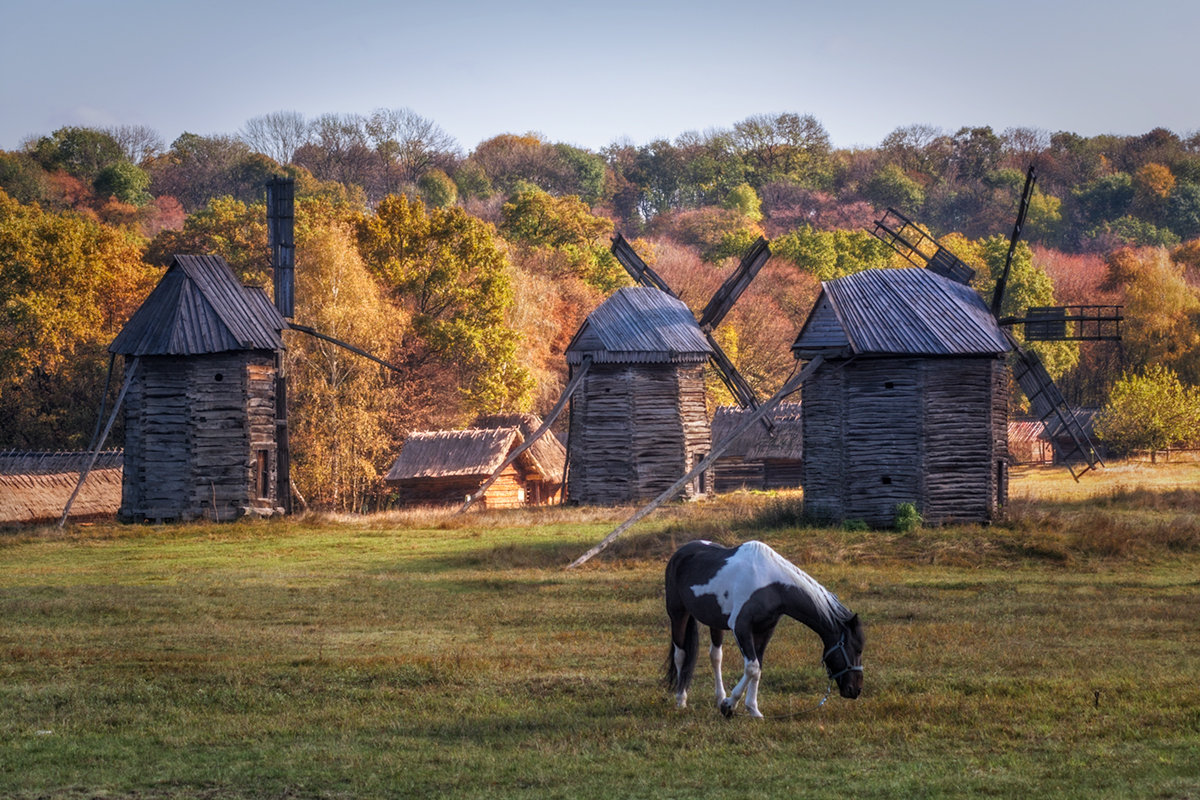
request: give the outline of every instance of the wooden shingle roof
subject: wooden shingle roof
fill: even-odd
[[[594,363],[700,363],[708,359],[712,350],[692,313],[683,302],[658,289],[638,286],[619,289],[589,315],[567,348],[566,355],[569,364],[579,364],[585,355],[591,355]]]
[[[412,432],[406,439],[397,458],[385,478],[388,482],[418,478],[472,477],[486,478],[501,464],[511,451],[523,441],[520,431],[514,427],[507,428]],[[523,453],[518,462],[526,457]]]
[[[218,256],[176,255],[167,271],[143,304],[132,316],[109,347],[110,352],[128,356],[167,355],[191,355],[241,350],[277,350],[283,347],[280,331],[287,326],[262,289],[244,286],[239,283],[227,263]]]
[[[818,354],[826,356],[879,354],[937,356],[1000,354],[1011,350],[1009,340],[980,296],[971,288],[925,269],[871,269],[823,283],[821,293],[792,348],[796,358],[810,358]]]

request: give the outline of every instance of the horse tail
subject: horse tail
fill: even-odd
[[[698,625],[694,617],[689,614],[685,623],[682,665],[677,665],[675,656],[676,646],[673,640],[669,647],[664,667],[665,676],[664,681],[667,688],[675,692],[688,689],[692,681],[697,660],[699,647],[699,636]]]

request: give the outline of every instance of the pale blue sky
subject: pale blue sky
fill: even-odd
[[[930,0],[828,3],[775,0],[730,2],[516,0],[423,2],[209,0],[0,0],[0,149],[15,149],[24,138],[68,125],[144,124],[156,129],[168,144],[182,132],[234,134],[248,118],[274,111],[365,113],[380,107],[407,107],[437,122],[467,151],[492,134],[538,131],[549,139],[595,149],[625,137],[637,144],[733,123],[757,113],[811,113],[824,124],[836,146],[874,145],[898,126],[924,122],[952,131],[964,125],[1025,126],[1085,134],[1139,134],[1161,125],[1183,135],[1199,129],[1200,4],[1193,1],[1093,2]]]

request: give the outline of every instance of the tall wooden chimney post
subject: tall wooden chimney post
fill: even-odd
[[[276,308],[285,319],[290,321],[294,315],[294,179],[278,177],[267,183],[268,233],[272,259],[274,299]],[[290,459],[287,406],[287,376],[283,350],[277,353],[276,402],[276,424],[278,497],[286,514],[293,512],[290,474]]]

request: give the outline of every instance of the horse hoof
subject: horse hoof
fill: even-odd
[[[732,718],[733,714],[733,704],[727,701],[722,701],[719,705],[719,709],[722,715],[726,718]]]

